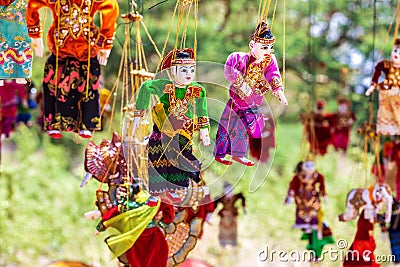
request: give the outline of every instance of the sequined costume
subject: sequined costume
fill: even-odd
[[[0,79],[30,78],[32,71],[32,58],[31,39],[28,35],[28,31],[25,20],[25,16],[28,0],[7,0],[0,2]]]
[[[139,110],[145,110],[149,105],[151,95],[156,95],[159,99],[159,103],[152,108],[153,118],[155,122],[152,133],[150,137],[148,150],[149,168],[148,172],[149,178],[149,191],[156,194],[171,190],[188,188],[190,178],[197,183],[201,181],[200,176],[201,164],[197,158],[192,154],[192,137],[194,130],[209,127],[209,123],[206,96],[206,90],[199,84],[194,82],[183,88],[178,88],[173,85],[172,81],[165,79],[158,79],[144,82],[140,88],[136,101],[136,108]]]
[[[375,67],[372,79],[372,84],[379,89],[379,107],[377,115],[377,133],[384,135],[400,135],[400,89],[399,85],[400,79],[400,68],[395,68],[390,60],[381,60]],[[378,81],[383,72],[386,78],[382,82],[378,83]]]
[[[42,29],[40,25],[39,9],[46,6],[52,11],[53,21],[47,35],[47,46],[52,53],[46,62],[43,81],[45,126],[45,130],[73,131],[86,130],[100,130],[99,88],[100,82],[100,66],[96,56],[100,50],[111,50],[118,17],[118,3],[114,0],[101,0],[97,1],[73,0],[60,1],[50,0],[29,0],[27,14],[27,23],[29,36],[33,38],[42,38]],[[93,18],[96,12],[100,12],[101,22],[101,29],[95,27]]]
[[[224,73],[226,78],[230,83],[229,94],[230,98],[223,112],[220,120],[215,143],[214,155],[221,158],[228,154],[238,157],[242,157],[246,156],[248,145],[248,136],[255,138],[260,138],[264,125],[264,118],[262,114],[258,114],[257,107],[261,106],[263,101],[264,95],[270,90],[274,92],[283,89],[278,65],[274,55],[258,64],[255,63],[255,58],[246,53],[237,52],[230,55],[226,61]],[[249,96],[243,96],[237,87],[243,79],[252,89],[252,94]]]
[[[309,233],[310,233],[312,229],[318,229],[318,213],[320,209],[321,205],[321,197],[326,195],[325,189],[324,176],[317,172],[313,172],[310,176],[302,172],[293,177],[289,187],[289,196],[294,197],[296,205],[296,219],[295,223],[293,227],[302,229]]]

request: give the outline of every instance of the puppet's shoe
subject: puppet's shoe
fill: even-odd
[[[232,159],[244,165],[249,166],[254,166],[254,162],[250,160],[245,157],[237,157],[233,156]]]
[[[224,157],[220,158],[222,157],[215,157],[215,160],[220,163],[226,165],[232,165],[232,161],[228,160]]]
[[[86,138],[90,138],[92,137],[92,133],[90,131],[86,130],[81,130],[79,134],[81,136],[79,137]]]
[[[60,131],[56,130],[50,130],[46,132],[48,133],[48,134],[51,138],[58,139],[62,138],[62,135]]]

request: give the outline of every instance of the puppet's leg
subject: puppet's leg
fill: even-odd
[[[82,93],[82,98],[80,104],[81,118],[81,122],[78,128],[81,137],[88,138],[92,136],[90,131],[96,130],[100,130],[101,127],[100,118],[99,89],[100,85],[100,66],[98,62],[97,58],[92,58],[90,68],[90,74],[89,88],[84,87],[86,88]],[[87,72],[85,71],[80,75],[84,75],[86,81],[87,77]]]

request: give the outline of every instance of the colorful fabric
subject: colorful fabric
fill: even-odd
[[[200,176],[201,164],[197,158],[193,154],[191,141],[185,136],[177,134],[171,138],[160,131],[155,124],[149,140],[148,151],[149,169],[148,167],[149,185],[148,190],[153,194],[161,194],[162,192],[180,190],[189,186],[190,179],[198,183],[201,181]]]
[[[8,1],[0,6],[0,79],[30,78],[32,71],[32,58],[31,39],[28,35],[28,32],[25,20],[25,16],[28,0],[14,0],[12,1]]]
[[[317,229],[319,220],[318,215],[321,205],[321,197],[326,195],[325,189],[324,178],[322,175],[315,171],[312,175],[298,174],[295,175],[290,183],[289,194],[294,197],[296,204],[296,218],[295,223],[293,227],[298,228],[305,230],[309,232],[313,229]]]
[[[365,219],[364,210],[360,215],[357,224],[357,230],[356,235],[352,244],[350,247],[348,252],[345,256],[343,267],[368,266],[375,267],[379,267],[381,264],[376,263],[374,254],[373,253],[376,248],[376,244],[374,239],[373,234],[374,225],[369,220]],[[363,257],[367,252],[369,257]],[[359,254],[359,257],[355,257],[355,255]]]
[[[254,138],[249,135],[249,139],[250,155],[261,162],[268,162],[270,155],[270,150],[271,148],[275,149],[276,145],[275,127],[275,123],[273,117],[268,117],[265,121],[265,125],[260,138]]]
[[[117,232],[117,234],[109,237],[105,240],[110,249],[115,257],[119,257],[134,245],[137,240],[157,213],[160,206],[160,200],[158,200],[157,206],[149,206],[145,204],[138,207],[125,212],[103,222],[104,226],[114,228]],[[146,192],[142,190],[137,195],[135,201],[138,203],[144,203],[148,201],[151,196]]]
[[[313,229],[311,233],[308,233],[304,232],[301,238],[301,240],[308,240],[309,242],[306,247],[307,250],[312,250],[315,254],[316,258],[320,258],[321,257],[324,246],[330,244],[334,244],[335,242],[333,237],[331,231],[327,225],[323,224],[322,235],[322,239],[319,239],[318,234],[318,230]]]
[[[89,57],[92,58],[96,56],[101,49],[105,49],[110,50],[112,47],[119,10],[117,1],[113,0],[100,0],[96,1],[74,0],[59,1],[53,0],[29,0],[26,15],[26,21],[29,36],[33,38],[42,38],[42,30],[39,11],[42,7],[48,7],[52,12],[53,18],[53,22],[47,34],[47,45],[51,53],[55,55],[58,54],[59,58],[74,58],[78,61],[88,61]],[[96,12],[100,13],[101,28],[97,28],[94,23],[94,17]]]
[[[24,85],[15,83],[15,80],[5,80],[3,86],[0,86],[1,110],[1,134],[5,134],[5,137],[9,137],[14,128],[17,118],[17,114],[18,98],[26,98],[26,94]]]
[[[88,61],[79,61],[74,58],[59,59],[57,64],[55,55],[50,55],[46,62],[43,81],[45,130],[55,130],[77,132],[80,130],[100,130],[100,124],[99,90],[100,82],[100,67],[97,58],[92,58],[90,62],[90,75],[89,86],[87,89]],[[58,78],[55,79],[56,67],[58,66]]]
[[[149,107],[151,95],[156,95],[158,98],[164,112],[165,116],[167,116],[174,130],[185,128],[188,132],[189,136],[193,135],[193,130],[209,127],[208,112],[207,106],[206,91],[201,85],[195,82],[192,83],[183,88],[174,87],[172,81],[165,79],[158,79],[144,82],[141,86],[136,101],[136,108],[139,110],[144,110]],[[189,125],[189,127],[184,127],[185,125]],[[185,120],[181,120],[183,116]]]
[[[276,59],[274,55],[266,62],[262,62],[258,65],[254,63],[255,59],[246,53],[232,53],[228,58],[225,64],[224,73],[226,79],[230,82],[229,93],[230,98],[222,114],[217,133],[214,150],[215,157],[223,157],[227,154],[243,158],[246,154],[248,146],[248,134],[255,138],[260,138],[264,127],[264,120],[262,114],[257,114],[257,107],[261,105],[265,94],[270,90],[274,91],[283,90],[280,73]],[[236,85],[241,78],[252,88],[252,94],[244,97]],[[260,84],[264,85],[260,88]]]
[[[377,133],[384,135],[400,135],[400,90],[398,87],[394,87],[389,90],[379,90],[379,107],[377,115]]]

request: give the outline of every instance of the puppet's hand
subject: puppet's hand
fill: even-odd
[[[96,219],[101,217],[101,212],[98,210],[94,210],[87,212],[84,214],[84,218],[87,219],[95,220]]]
[[[109,50],[100,50],[98,53],[97,58],[99,62],[99,64],[104,66],[107,65],[108,60],[111,50],[107,49]]]
[[[286,200],[285,198],[285,203],[283,204],[287,205],[292,204],[294,201],[294,197],[290,196],[287,196]]]
[[[368,96],[375,90],[375,86],[371,85],[367,90],[365,93],[366,96]]]
[[[211,142],[210,139],[209,132],[208,128],[203,128],[205,129],[200,129],[200,138],[202,141],[204,145],[205,146],[209,146]]]
[[[273,95],[275,95],[278,99],[281,102],[285,105],[288,105],[288,102],[282,90],[278,90],[274,92],[273,91]]]
[[[32,48],[35,50],[36,56],[41,57],[43,57],[44,53],[44,47],[42,38],[41,37],[39,38],[32,38]]]

